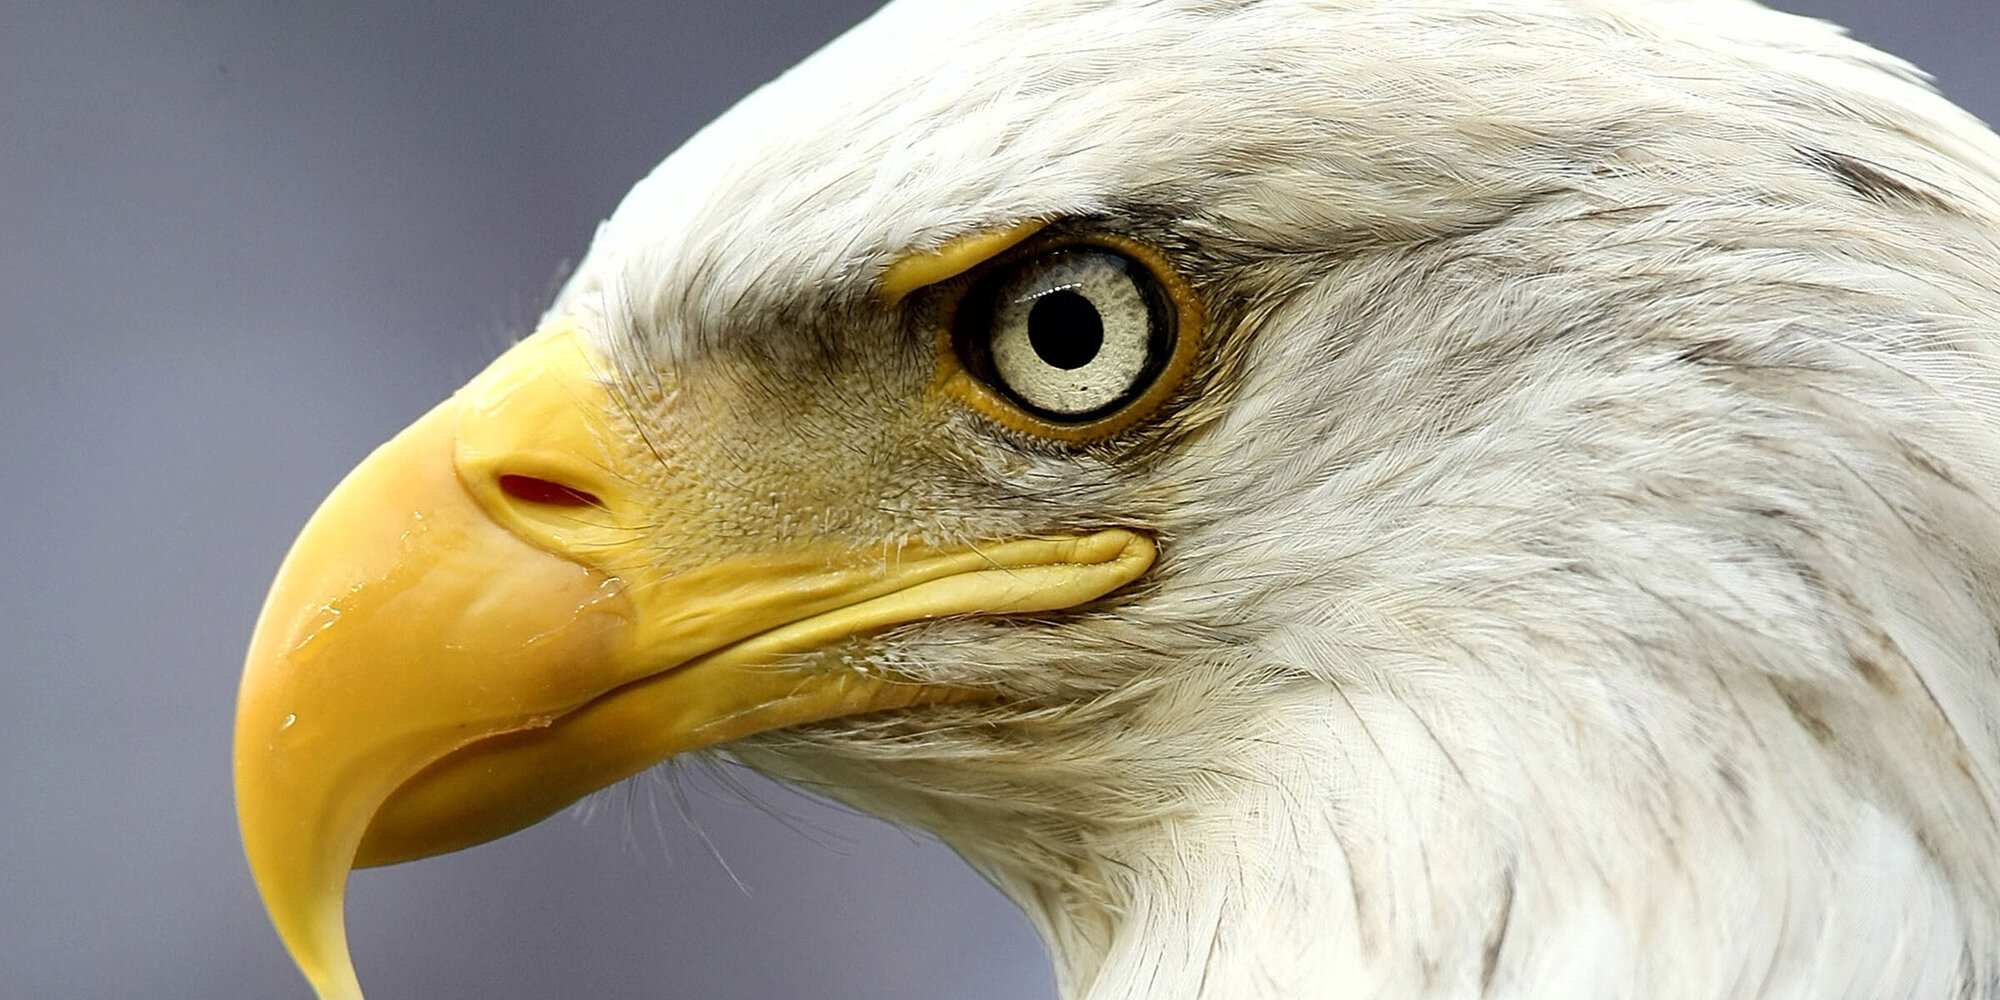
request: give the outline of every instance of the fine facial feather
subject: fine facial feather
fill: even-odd
[[[1820,25],[1733,0],[1478,0],[1032,3],[892,7],[740,106],[660,167],[610,220],[553,313],[583,317],[629,378],[630,410],[669,480],[679,462],[722,471],[711,534],[725,544],[808,536],[962,541],[1117,524],[1157,531],[1165,554],[1148,582],[1076,613],[911,626],[826,654],[825,665],[994,689],[1007,702],[855,719],[756,737],[732,749],[751,764],[938,833],[1023,905],[1049,943],[1068,997],[2000,997],[2000,517],[2000,366],[2000,142],[1891,60]],[[934,317],[921,297],[889,308],[872,291],[890,261],[961,234],[1031,218],[1134,235],[1168,250],[1209,302],[1212,342],[1190,386],[1148,427],[1099,445],[1050,446],[963,411],[912,406],[934,371]]]

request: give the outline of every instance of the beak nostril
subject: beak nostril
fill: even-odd
[[[512,498],[534,504],[562,507],[603,507],[602,501],[594,494],[557,482],[532,476],[512,474],[502,474],[498,481],[501,490]]]

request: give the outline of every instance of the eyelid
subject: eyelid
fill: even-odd
[[[893,262],[886,268],[880,281],[879,292],[885,304],[894,306],[918,290],[956,278],[1003,254],[1042,230],[1049,224],[1046,220],[1030,219],[1003,228],[974,231],[954,238],[934,249],[909,253]]]

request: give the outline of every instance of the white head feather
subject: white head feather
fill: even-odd
[[[558,303],[660,392],[634,394],[712,457],[738,454],[739,503],[798,506],[798,530],[981,538],[1078,526],[1137,525],[1163,538],[1164,558],[1145,585],[1072,615],[911,626],[842,652],[842,662],[1005,691],[1009,707],[943,709],[768,735],[737,748],[748,762],[937,832],[1023,905],[1049,942],[1067,997],[2000,997],[2000,294],[2000,142],[1896,62],[1821,25],[1736,0],[1015,0],[949,4],[895,3],[710,126],[633,190]],[[1187,393],[1133,440],[1075,450],[1044,446],[963,413],[915,427],[870,395],[924,377],[929,333],[870,294],[891,260],[963,233],[1029,218],[1086,219],[1167,247],[1208,300],[1215,344]],[[705,445],[724,411],[781,398],[792,408],[731,447]],[[819,493],[777,497],[772,464],[815,464]]]

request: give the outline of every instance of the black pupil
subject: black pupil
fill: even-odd
[[[1083,367],[1096,357],[1103,343],[1103,322],[1097,310],[1087,297],[1072,290],[1056,290],[1042,296],[1031,307],[1028,318],[1028,332],[1030,343],[1043,361],[1058,369],[1071,370]]]

